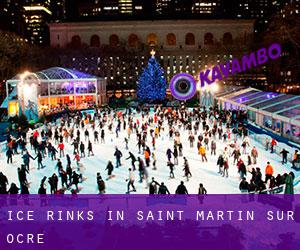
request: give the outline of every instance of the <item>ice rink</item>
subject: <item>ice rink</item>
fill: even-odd
[[[147,168],[149,175],[149,180],[154,176],[156,181],[165,183],[171,193],[174,193],[180,181],[184,181],[189,193],[194,194],[198,192],[199,183],[203,183],[209,194],[229,194],[240,193],[239,188],[239,184],[240,180],[236,164],[233,166],[233,157],[230,157],[229,164],[229,178],[223,177],[218,174],[217,158],[219,154],[223,152],[224,148],[233,141],[232,138],[226,142],[216,139],[217,145],[217,155],[212,157],[209,149],[207,153],[208,162],[203,163],[196,147],[197,139],[195,141],[194,148],[190,148],[188,140],[188,131],[183,129],[178,130],[180,134],[180,138],[183,145],[183,155],[188,159],[192,175],[189,181],[184,178],[183,165],[183,158],[179,156],[179,165],[175,166],[175,179],[169,179],[169,168],[167,165],[167,159],[166,152],[169,147],[173,152],[173,140],[169,140],[167,122],[165,122],[164,130],[156,141],[156,148],[154,151],[151,145],[151,138],[149,134],[147,144],[156,155],[157,161],[157,170],[152,170],[152,161],[149,168]],[[127,137],[127,131],[122,128],[118,138],[116,139],[115,128],[110,133],[105,125],[105,144],[98,143],[93,145],[94,156],[82,158],[81,161],[86,169],[82,175],[88,179],[78,185],[83,188],[79,193],[92,194],[97,193],[96,173],[100,172],[103,179],[107,179],[107,174],[106,165],[110,159],[115,164],[114,150],[116,146],[120,149],[123,154],[121,167],[113,170],[115,177],[109,180],[105,180],[106,186],[106,193],[115,194],[124,194],[127,190],[128,169],[131,165],[131,160],[124,160],[129,156],[128,152],[131,151],[136,157],[140,156],[144,160],[143,154],[138,154],[136,134],[133,132],[129,141],[129,149],[125,150],[125,145],[124,138]],[[267,152],[262,145],[250,139],[250,147],[247,148],[248,154],[254,145],[258,150],[258,163],[253,167],[260,167],[264,178],[265,168],[268,160],[274,168],[274,175],[281,174],[292,171],[291,164],[282,165],[280,156]],[[53,173],[57,174],[56,163],[46,156],[43,163],[46,167],[41,170],[37,170],[37,160],[31,160],[30,173],[27,178],[30,183],[30,193],[37,193],[41,179],[45,176],[50,177]],[[1,152],[1,159],[0,170],[9,178],[9,183],[14,182],[19,186],[17,173],[17,169],[22,162],[21,154],[13,156],[13,164],[7,164],[5,152]],[[139,178],[138,171],[135,171],[135,184],[138,194],[149,193],[146,182],[139,183]],[[76,168],[73,153],[73,147],[69,143],[65,143],[65,153],[70,155],[72,160],[72,167]],[[90,140],[93,142],[94,137],[92,129],[89,125]],[[81,130],[81,137],[87,149],[87,141],[84,141],[84,130]],[[35,158],[36,154],[30,148],[29,142],[27,146],[31,155]],[[138,119],[142,121],[141,115],[135,114],[134,121]],[[62,158],[64,170],[66,167],[66,157]],[[247,164],[247,155],[242,154],[242,158]],[[299,193],[300,191],[299,185],[297,185],[295,191]],[[294,171],[297,180],[299,176],[299,172]],[[248,182],[251,176],[249,173],[247,177]],[[48,184],[47,193],[51,192]],[[59,177],[59,188],[61,188],[61,183]],[[241,144],[240,138],[237,143]],[[99,129],[96,122],[96,129]],[[249,170],[253,166],[248,166]]]

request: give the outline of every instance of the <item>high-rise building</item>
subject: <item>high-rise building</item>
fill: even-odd
[[[115,16],[119,14],[119,1],[117,0],[104,0],[99,2],[96,4],[100,3],[100,5],[98,9],[101,12],[98,12],[98,16],[100,13],[103,17],[103,15],[107,16],[112,15],[110,16]]]
[[[136,9],[139,12],[144,9],[142,4],[139,4],[143,1],[134,1],[138,3],[140,3],[135,7],[133,4],[133,0],[86,0],[84,1],[78,1],[79,18],[80,17],[109,17],[109,16],[113,17],[117,16],[121,17],[123,15],[130,15],[134,14]]]
[[[273,0],[238,0],[229,2],[229,1],[224,4],[226,2],[223,0],[224,11],[224,15],[229,18],[246,19],[251,19],[256,20],[255,32],[260,32],[265,30],[268,25],[271,16],[275,14],[276,11],[274,5],[277,2]]]
[[[136,15],[143,15],[144,12],[149,13],[149,9],[147,9],[147,6],[145,4],[146,1],[140,0],[134,0],[132,1],[133,9],[133,14]],[[150,10],[152,11],[152,7]],[[150,0],[149,2],[151,2]]]
[[[132,14],[133,12],[133,5],[132,0],[121,0],[117,1],[119,2],[119,10],[120,14]]]
[[[28,35],[28,39],[30,43],[40,45],[46,45],[48,41],[49,33],[48,29],[47,22],[51,19],[52,13],[50,9],[50,0],[25,0],[24,5],[26,26]]]
[[[102,12],[101,3],[106,1],[92,0],[87,0],[83,1],[78,1],[78,7],[79,17],[88,17],[99,16]],[[106,10],[106,7],[105,8]]]
[[[192,13],[195,14],[213,15],[218,14],[222,14],[220,11],[221,4],[221,0],[194,0],[192,4]]]
[[[70,48],[66,53],[61,55],[59,60],[62,67],[68,67],[103,77],[107,80],[109,91],[123,91],[124,95],[133,93],[141,73],[148,60],[150,48],[154,47],[157,52],[156,56],[163,67],[169,81],[174,74],[185,72],[197,76],[201,70],[226,61],[232,58],[241,56],[248,47],[253,31],[253,20],[242,20],[238,22],[231,20],[178,20],[118,21],[108,22],[106,20],[101,22],[61,23],[50,24],[51,38],[51,47]],[[234,81],[241,84],[250,79],[256,84],[260,83],[256,71],[249,74],[243,74],[227,80],[227,85]],[[88,52],[90,48],[93,53],[89,53],[85,56],[78,54],[77,50],[84,47]],[[108,49],[100,52],[102,47]],[[244,39],[236,39],[242,37]]]
[[[61,21],[66,19],[66,0],[57,0],[53,1],[53,0],[50,3],[50,7],[52,14],[51,20],[57,22]]]
[[[150,16],[156,18],[172,19],[209,18],[226,18],[249,19],[258,19],[263,22],[274,12],[274,6],[281,7],[283,2],[294,1],[299,1],[297,0],[237,0],[233,1],[221,0],[83,0],[58,0],[56,5],[67,6],[65,11],[67,18],[69,13],[74,13],[70,16],[74,17],[77,7],[78,17],[93,17],[104,18],[111,17],[115,19],[121,19],[129,16],[143,18],[147,19]]]
[[[25,34],[27,39],[32,43],[42,45],[48,42],[48,32],[47,21],[59,22],[64,20],[75,21],[89,19],[97,20],[152,19],[204,19],[208,18],[223,19],[252,19],[256,20],[255,31],[258,32],[265,29],[268,25],[270,18],[276,11],[280,12],[283,6],[291,2],[295,3],[299,7],[299,0],[237,0],[233,1],[221,0],[2,0],[0,3],[0,17],[3,21],[0,22],[0,26],[7,27],[7,29],[15,31],[20,34]],[[299,13],[299,8],[294,11]],[[26,21],[26,26],[21,23]],[[283,16],[289,13],[282,13]]]
[[[273,5],[272,0],[238,0],[236,6],[236,17],[239,18],[244,18],[261,19],[265,18],[271,14],[269,13],[273,13]]]
[[[159,14],[165,14],[170,12],[171,4],[172,1],[170,0],[156,0],[156,12]]]
[[[66,20],[73,21],[74,21],[78,20],[79,16],[79,0],[65,0],[65,6],[66,16]]]
[[[58,0],[56,1],[51,1],[51,7],[53,20],[57,21],[65,19],[75,21],[84,18],[92,18],[102,20],[108,19],[113,20],[131,18],[147,19],[151,18],[166,19],[216,18],[225,19],[223,18],[252,19],[256,19],[261,26],[267,25],[269,18],[276,10],[280,10],[285,3],[292,2],[297,2],[300,0],[237,0],[233,1],[225,0]]]
[[[276,10],[276,18],[271,20],[272,24],[271,25],[272,28],[267,31],[268,40],[274,39],[274,37],[279,40],[282,45],[282,56],[276,61],[280,67],[271,67],[269,74],[271,81],[269,82],[278,86],[278,82],[281,84],[280,89],[281,91],[289,93],[299,93],[300,65],[300,60],[299,56],[300,51],[299,47],[297,43],[297,28],[300,24],[299,17],[299,12],[300,0],[284,0],[280,1],[274,1],[273,3]],[[282,26],[285,29],[281,29]]]
[[[24,10],[22,4],[22,0],[4,0],[0,1],[0,29],[2,30],[6,30],[14,32],[20,36],[24,36],[26,32],[25,25],[24,14]]]
[[[156,0],[156,13],[159,15],[167,16],[166,15],[172,16],[176,16],[176,17],[181,15],[183,17],[186,15],[191,15],[192,6],[193,0]]]

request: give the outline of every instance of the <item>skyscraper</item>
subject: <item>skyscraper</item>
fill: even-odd
[[[99,18],[103,17],[107,17],[111,16],[112,17],[126,15],[132,15],[134,12],[133,0],[86,0],[84,1],[77,1],[78,3],[79,17],[99,17]],[[138,9],[143,9],[141,4]]]
[[[48,33],[49,33],[48,29],[47,22],[51,19],[52,13],[50,9],[50,0],[25,0],[24,7],[23,5],[25,12],[25,19],[28,36],[28,39],[30,43],[40,45],[46,45],[48,41]]]
[[[132,14],[133,12],[133,5],[132,0],[121,0],[117,1],[119,2],[119,13],[124,14]]]
[[[100,4],[100,11],[102,12],[98,12],[98,15],[104,16],[103,15],[107,16],[112,15],[110,16],[115,16],[119,14],[119,1],[117,0],[103,0],[99,2]]]
[[[51,20],[56,22],[61,21],[66,19],[66,0],[57,0],[53,1],[53,0],[50,3],[50,7],[52,14]]]
[[[191,7],[192,1],[190,0],[156,0],[156,13],[159,15],[169,15],[171,16],[175,14],[176,15],[177,13],[186,14],[188,13],[191,14]]]
[[[65,4],[66,20],[73,21],[77,20],[79,17],[79,0],[65,0]]]
[[[161,14],[166,14],[170,12],[171,4],[172,1],[170,0],[156,0],[156,13]]]
[[[22,0],[13,0],[15,1],[7,0],[3,0],[1,1],[0,2],[0,29],[4,30],[8,30],[14,32],[20,36],[24,36],[26,32],[25,25],[24,14],[24,10],[22,4]]]
[[[194,0],[192,4],[192,13],[195,14],[199,14],[210,15],[221,14],[222,16],[223,12],[222,14],[220,10],[221,4],[221,0]]]

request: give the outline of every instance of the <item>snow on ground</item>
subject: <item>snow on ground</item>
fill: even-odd
[[[157,160],[157,170],[152,170],[152,165],[147,169],[149,173],[149,182],[151,177],[155,177],[156,181],[165,183],[171,193],[174,193],[180,181],[184,181],[189,193],[194,194],[198,192],[199,183],[203,183],[209,194],[229,194],[240,193],[238,188],[240,180],[236,165],[233,165],[233,157],[230,158],[229,177],[221,177],[218,173],[218,167],[216,164],[218,156],[229,143],[217,140],[217,156],[211,156],[209,150],[207,153],[208,163],[203,163],[200,156],[197,151],[196,146],[190,149],[188,139],[188,131],[180,130],[181,138],[183,145],[183,155],[187,157],[190,167],[192,176],[188,182],[183,176],[183,158],[179,156],[179,165],[174,168],[175,179],[169,179],[169,168],[167,164],[166,152],[169,147],[173,151],[173,141],[168,138],[168,125],[165,123],[165,131],[161,131],[161,136],[157,139],[155,152]],[[129,141],[129,150],[125,149],[124,139],[127,135],[127,131],[122,128],[118,139],[114,132],[110,133],[105,126],[106,139],[105,144],[98,143],[93,145],[94,156],[83,158],[81,161],[86,168],[84,175],[88,179],[79,185],[82,188],[81,193],[92,194],[97,192],[96,173],[100,172],[103,178],[107,179],[107,172],[105,169],[108,161],[111,160],[115,164],[114,152],[116,145],[123,153],[121,168],[114,169],[115,178],[106,181],[106,193],[116,194],[117,193],[124,194],[127,190],[128,169],[131,165],[131,160],[125,160],[128,156],[128,151],[130,151],[136,156],[144,157],[138,154],[137,142],[135,133],[133,133]],[[261,168],[264,177],[264,171],[268,160],[274,168],[275,175],[291,171],[291,164],[282,166],[280,156],[266,152],[263,146],[254,140],[250,140],[251,147],[248,149],[248,153],[251,149],[255,145],[259,152],[258,162],[256,166]],[[41,179],[45,176],[50,177],[54,172],[57,173],[56,162],[47,157],[42,163],[47,167],[41,170],[37,170],[37,161],[31,161],[31,170],[27,180],[31,182],[30,189],[30,193],[37,193]],[[20,154],[13,157],[13,164],[7,164],[6,161],[5,151],[0,154],[0,169],[8,178],[10,183],[14,182],[19,185],[17,174],[17,169],[20,165],[22,161]],[[147,182],[139,183],[138,171],[135,171],[135,185],[138,193],[148,193]],[[65,153],[70,155],[73,161],[73,147],[65,142]],[[151,138],[149,134],[147,145],[153,150],[151,146]],[[93,142],[93,132],[89,126],[90,138]],[[242,155],[244,162],[247,163],[247,155]],[[84,131],[81,129],[81,139],[84,140]],[[66,166],[66,159],[62,158],[64,169]],[[136,114],[133,119],[141,119],[140,115]],[[299,184],[296,188],[296,192],[300,193]],[[35,157],[35,153],[29,149],[30,154]],[[299,178],[299,172],[295,172],[297,178]],[[48,184],[47,193],[51,192]],[[246,178],[250,180],[250,173]],[[72,166],[75,167],[75,162],[72,162]],[[87,141],[84,142],[87,149]],[[59,178],[59,188],[61,187]]]

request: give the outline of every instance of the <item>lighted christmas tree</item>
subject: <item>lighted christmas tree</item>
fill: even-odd
[[[140,101],[145,102],[157,102],[162,101],[165,99],[166,93],[166,79],[165,79],[163,70],[155,58],[155,53],[152,49],[151,54],[151,58],[149,59],[147,67],[145,67],[141,75],[140,74],[139,82],[137,88],[137,96]]]

